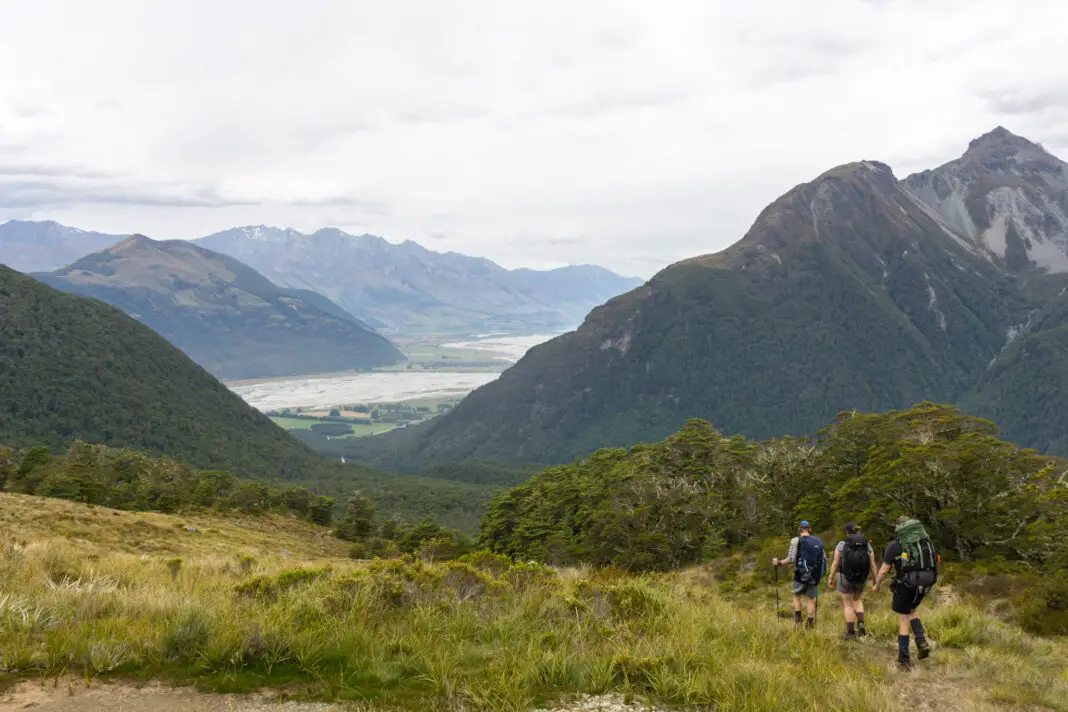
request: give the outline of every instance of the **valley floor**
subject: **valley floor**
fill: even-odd
[[[631,576],[614,570],[552,569],[482,555],[467,562],[353,561],[342,557],[343,543],[323,536],[322,530],[277,516],[243,520],[121,512],[4,493],[0,503],[0,708],[63,712],[257,710],[560,710],[637,710],[645,700],[661,709],[774,710],[943,711],[1068,710],[1068,640],[1034,638],[991,614],[996,607],[962,599],[947,585],[924,615],[936,652],[909,675],[894,670],[895,624],[885,595],[868,595],[871,638],[858,643],[841,641],[836,596],[823,598],[816,632],[805,634],[775,615],[775,590],[746,561],[739,567],[702,566],[674,574]]]

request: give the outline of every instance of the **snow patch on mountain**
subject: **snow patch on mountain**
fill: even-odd
[[[947,318],[938,305],[937,295],[931,282],[929,274],[924,273],[925,280],[927,284],[927,289],[929,297],[928,309],[936,315],[941,329],[946,333],[947,327]]]
[[[1006,335],[1006,340],[999,352],[988,362],[988,368],[992,367],[1004,351],[1022,334],[1026,333],[1030,328],[1034,316],[1038,310],[1031,310],[1026,320],[1023,323],[1010,326],[1007,330]]]

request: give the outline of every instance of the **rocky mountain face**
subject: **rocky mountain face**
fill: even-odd
[[[237,260],[184,241],[156,241],[136,234],[60,270],[34,276],[58,289],[96,298],[118,307],[154,329],[218,378],[252,378],[371,368],[406,360],[388,340],[323,296],[310,291],[281,288]]]
[[[1000,127],[972,142],[964,156],[943,166],[908,177],[904,182],[905,189],[933,208],[954,232],[1001,259],[1009,269],[1018,270],[1036,267],[1052,272],[1068,272],[1068,165],[1038,146]]]
[[[410,470],[447,460],[498,459],[563,462],[598,448],[662,439],[692,417],[706,418],[723,431],[755,437],[811,433],[842,410],[883,411],[925,400],[963,403],[974,413],[995,418],[1009,438],[1056,453],[1068,454],[1068,274],[1064,274],[1064,164],[1030,142],[999,129],[972,142],[962,159],[899,182],[884,163],[865,161],[839,167],[791,190],[766,208],[741,240],[722,252],[689,259],[664,269],[646,284],[592,311],[579,329],[536,348],[494,382],[474,392],[450,413],[425,425],[358,443],[352,455]]]
[[[294,230],[260,226],[233,229],[202,238],[197,243],[245,262],[282,286],[314,289],[386,333],[473,333],[499,331],[526,332],[567,328],[579,323],[591,308],[642,283],[640,279],[621,277],[601,267],[586,265],[550,270],[507,270],[488,260],[454,253],[437,253],[410,241],[395,245],[372,235],[353,236],[336,229],[324,229],[307,236]]]
[[[50,221],[35,222],[11,220],[0,225],[0,263],[22,272],[51,271],[67,265],[88,254],[105,248],[120,240],[125,236],[85,231]]]

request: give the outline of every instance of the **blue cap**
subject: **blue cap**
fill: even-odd
[[[806,520],[802,520],[800,523],[801,528],[802,527],[811,527],[810,523]]]

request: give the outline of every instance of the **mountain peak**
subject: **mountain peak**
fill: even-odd
[[[115,244],[106,251],[111,252],[117,252],[144,247],[155,244],[156,241],[142,234],[135,233],[128,236]]]
[[[1031,154],[1038,153],[1048,155],[1046,151],[1039,145],[1025,138],[1013,133],[1002,126],[998,126],[990,131],[972,140],[964,156],[982,159],[989,157],[1004,159],[1021,154]]]
[[[1068,165],[1040,146],[999,126],[972,141],[962,157],[935,168],[907,177],[904,183],[910,193],[937,212],[942,220],[957,234],[969,240],[986,254],[997,258],[1014,271],[1037,267],[1056,272],[1068,272],[1068,220],[1064,195],[1068,194]]]

